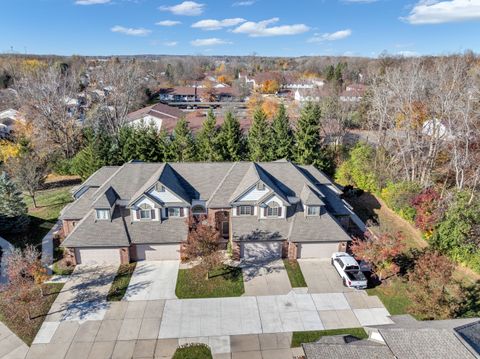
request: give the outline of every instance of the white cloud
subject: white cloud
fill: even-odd
[[[195,3],[197,2],[191,1],[185,1],[181,3],[176,5],[170,6],[161,6],[159,9],[163,11],[168,11],[176,15],[195,16],[201,15],[203,12],[205,5],[206,4]]]
[[[197,39],[190,42],[191,44],[192,45],[197,47],[208,46],[222,45],[227,44],[231,44],[231,42],[227,41],[217,38],[208,38],[206,39]]]
[[[271,36],[294,35],[304,33],[310,30],[308,26],[304,24],[285,25],[279,26],[273,26],[269,27],[269,25],[279,22],[279,17],[270,19],[258,22],[253,22],[249,21],[244,23],[238,27],[233,30],[234,33],[240,33],[247,34],[251,37],[264,37]]]
[[[151,30],[150,30],[143,28],[128,28],[121,26],[118,25],[111,28],[111,31],[114,32],[120,33],[133,36],[145,36],[151,33]]]
[[[168,20],[165,20],[154,23],[157,24],[155,25],[169,27],[181,24],[181,22],[179,21]]]
[[[169,41],[171,42],[167,42],[163,43],[164,45],[169,47],[173,47],[178,45],[178,42],[176,41]]]
[[[236,7],[241,6],[250,6],[254,4],[255,4],[256,1],[254,0],[247,0],[245,1],[238,1],[233,3],[232,6]]]
[[[314,36],[309,39],[308,42],[316,42],[331,41],[335,41],[347,38],[347,37],[351,36],[352,32],[349,28],[344,30],[340,30],[332,33],[314,34]]]
[[[218,30],[226,27],[230,27],[238,25],[246,21],[245,19],[241,18],[229,18],[231,19],[218,20],[208,19],[199,21],[191,25],[192,28],[199,28],[203,30]]]
[[[106,4],[111,2],[111,0],[76,0],[75,3],[75,4],[80,5],[91,5],[102,4]]]
[[[413,7],[409,15],[400,19],[412,24],[435,24],[467,21],[480,20],[480,0],[452,0],[448,1],[428,0],[421,0]]]

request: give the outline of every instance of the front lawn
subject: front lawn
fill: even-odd
[[[107,296],[107,301],[121,301],[125,294],[129,284],[132,275],[134,271],[136,266],[136,262],[133,263],[120,265],[120,266],[114,279]]]
[[[2,307],[2,299],[0,294],[0,320],[13,332],[28,345],[31,345],[53,303],[63,287],[64,283],[51,283],[47,284],[43,284],[43,289],[44,295],[41,300],[40,304],[36,303],[29,310],[33,319],[29,319],[19,315],[20,311],[14,313],[10,312],[7,312],[7,308]],[[20,302],[19,305],[23,305]]]
[[[203,344],[189,344],[178,348],[175,353],[172,359],[212,359],[212,354],[210,349],[207,345]]]
[[[307,287],[304,277],[299,264],[297,260],[293,260],[285,259],[283,260],[290,282],[292,287]]]
[[[182,299],[195,298],[237,297],[244,293],[244,288],[243,277],[241,268],[228,266],[225,266],[210,273],[210,278],[201,270],[197,267],[189,269],[180,269],[178,273],[176,288],[176,293],[177,297]]]
[[[400,278],[391,278],[385,283],[381,285],[374,288],[367,289],[367,293],[372,296],[377,295],[391,315],[397,315],[408,314],[408,308],[411,303],[407,295],[408,285]]]
[[[349,328],[347,329],[338,329],[315,331],[307,331],[293,332],[292,339],[291,348],[300,347],[302,343],[308,343],[318,341],[322,337],[326,336],[343,335],[351,335],[360,339],[365,339],[369,337],[363,328]]]
[[[55,224],[58,219],[61,210],[69,203],[73,200],[70,192],[71,186],[65,186],[39,191],[36,197],[37,204],[37,208],[34,208],[31,198],[25,195],[24,198],[28,208],[28,214],[30,221],[28,228],[24,233],[16,234],[3,234],[2,237],[11,242],[14,246],[23,247],[29,244],[36,246],[40,246],[43,238]]]

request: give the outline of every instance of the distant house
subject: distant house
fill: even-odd
[[[22,114],[18,111],[14,109],[8,109],[0,113],[0,139],[10,138],[14,134],[15,130],[15,125],[20,122],[23,123],[26,121]]]
[[[294,94],[294,98],[295,102],[300,102],[298,103],[307,102],[318,102],[322,99],[321,98],[326,96],[325,92],[318,88],[297,88]]]
[[[362,84],[353,84],[346,86],[346,89],[340,95],[340,100],[344,102],[359,102],[364,97],[366,90],[366,86]]]
[[[174,128],[176,123],[180,118],[184,117],[184,113],[180,110],[174,107],[164,104],[161,103],[153,105],[137,110],[127,115],[127,120],[129,124],[134,126],[138,126],[142,124],[148,125],[153,124],[159,131],[163,128],[169,129]]]
[[[158,92],[158,99],[163,102],[210,102],[208,96],[207,89],[203,86],[186,86],[184,87],[161,88]],[[214,87],[213,95],[215,98],[215,102],[229,102],[237,100],[242,100],[236,90],[233,88],[223,84],[219,84]]]

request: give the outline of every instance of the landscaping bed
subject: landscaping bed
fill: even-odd
[[[290,282],[292,287],[307,287],[304,277],[299,264],[297,260],[293,260],[285,259],[283,260]]]
[[[136,262],[132,263],[126,264],[121,264],[114,279],[107,296],[107,301],[121,301],[125,294],[129,284],[132,275],[136,267]]]
[[[314,342],[318,341],[321,337],[327,336],[342,335],[351,335],[360,339],[365,339],[369,337],[363,328],[350,328],[346,329],[338,329],[315,331],[309,331],[293,332],[292,339],[291,348],[300,347],[302,343],[307,343]]]
[[[209,276],[197,267],[186,269],[180,269],[177,277],[176,292],[177,297],[182,299],[193,298],[235,297],[240,296],[244,293],[244,288],[243,277],[241,268],[228,266],[224,266],[212,271]]]
[[[43,296],[40,301],[35,302],[32,307],[28,309],[31,314],[32,319],[20,316],[19,311],[15,313],[7,312],[5,307],[2,307],[2,302],[3,300],[0,294],[0,320],[13,332],[28,345],[31,345],[53,303],[63,287],[63,283],[50,283],[48,284],[43,284]],[[19,305],[23,305],[20,302]]]
[[[212,354],[210,349],[207,345],[201,344],[188,344],[177,349],[172,359],[212,359]]]

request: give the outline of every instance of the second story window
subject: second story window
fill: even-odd
[[[155,190],[158,192],[165,192],[165,188],[162,184],[158,183],[155,186]]]
[[[249,206],[243,205],[237,207],[237,215],[240,216],[244,216],[253,215],[254,213],[253,206]]]
[[[110,211],[107,209],[97,209],[96,212],[96,216],[97,220],[108,220],[110,216]]]
[[[307,209],[307,215],[310,216],[319,216],[320,214],[320,207],[318,206],[308,206]]]
[[[152,217],[152,209],[149,205],[145,204],[143,204],[140,206],[139,215],[139,219],[142,220],[150,220]]]
[[[182,217],[184,216],[184,212],[183,208],[177,207],[171,207],[169,208],[168,209],[168,216],[171,217]]]
[[[265,209],[265,216],[268,217],[280,217],[282,213],[282,209],[280,205],[276,202],[272,202],[268,204],[268,205]]]

